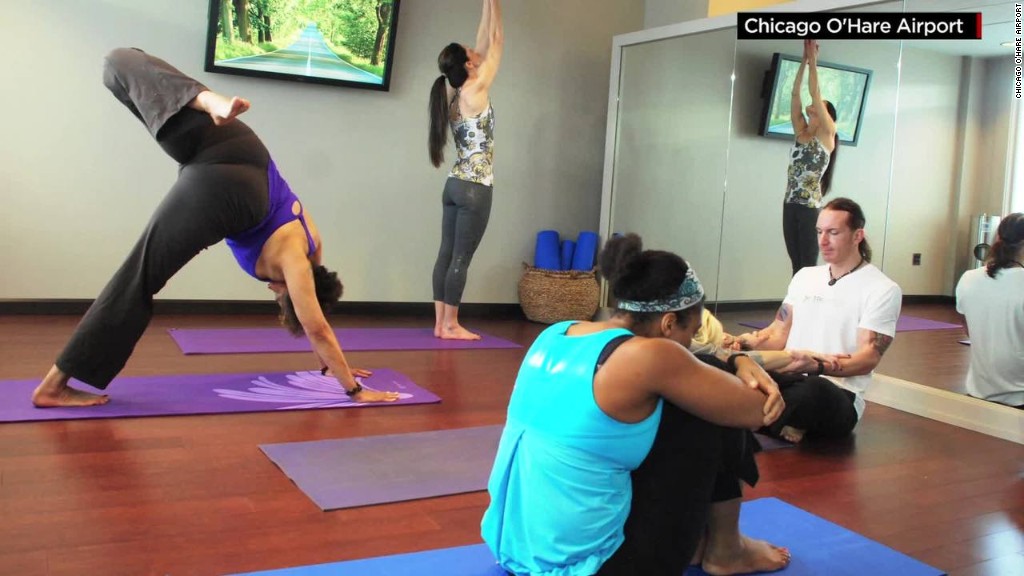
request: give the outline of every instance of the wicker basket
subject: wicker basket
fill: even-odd
[[[600,293],[595,270],[585,271],[559,271],[536,268],[523,263],[524,271],[518,285],[520,304],[527,318],[532,321],[550,324],[566,320],[590,320],[598,310]]]

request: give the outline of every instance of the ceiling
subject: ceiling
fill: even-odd
[[[1015,41],[1014,26],[1014,2],[994,0],[906,0],[905,7],[906,12],[982,12],[982,40],[920,40],[904,41],[905,46],[957,55],[987,58],[991,57],[1012,56],[1015,48],[1002,46],[1001,43]]]

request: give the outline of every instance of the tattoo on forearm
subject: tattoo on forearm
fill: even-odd
[[[785,304],[783,304],[779,309],[776,316],[776,319],[784,322],[788,319],[789,312]]]
[[[878,352],[879,356],[883,356],[893,341],[893,337],[875,332],[872,332],[872,339],[871,346]]]

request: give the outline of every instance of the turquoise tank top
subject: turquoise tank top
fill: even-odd
[[[511,396],[506,423],[488,485],[491,501],[482,519],[482,536],[503,568],[515,574],[558,576],[592,576],[624,541],[623,529],[630,507],[632,492],[630,472],[638,467],[650,451],[660,422],[662,407],[661,399],[651,417],[631,425],[614,420],[598,408],[592,391],[597,360],[608,342],[631,332],[618,328],[580,336],[567,336],[566,331],[574,322],[563,322],[547,328],[534,342],[523,361]]]

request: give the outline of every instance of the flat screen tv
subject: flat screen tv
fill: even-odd
[[[205,71],[344,86],[384,91],[389,89],[400,0],[210,0]]]
[[[817,65],[819,90],[823,98],[833,104],[837,112],[836,122],[840,143],[856,146],[861,132],[866,99],[871,81],[872,71],[854,67],[819,61]],[[792,86],[802,58],[775,52],[770,70],[766,72],[762,95],[765,101],[759,133],[763,136],[793,139],[794,132],[790,114]],[[804,73],[801,100],[804,108],[812,102],[807,86],[808,73]]]

